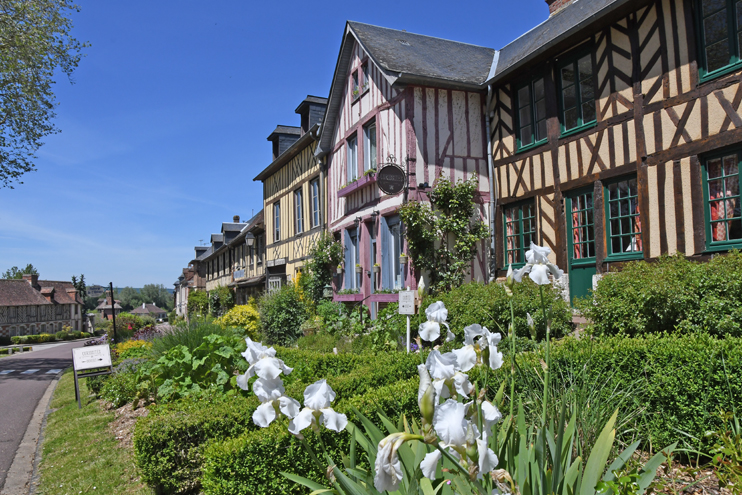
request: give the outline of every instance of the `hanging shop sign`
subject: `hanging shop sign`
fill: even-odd
[[[405,172],[398,166],[394,164],[388,164],[377,173],[377,182],[380,188],[385,194],[392,195],[396,194],[403,190],[405,183]]]

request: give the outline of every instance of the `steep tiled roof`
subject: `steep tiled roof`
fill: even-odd
[[[0,306],[20,306],[54,304],[83,304],[78,294],[74,299],[66,289],[74,289],[74,285],[70,282],[38,280],[36,287],[32,287],[27,280],[0,280]],[[51,294],[52,302],[48,301],[43,294]]]
[[[142,314],[146,315],[154,313],[167,313],[167,311],[160,308],[153,304],[144,304],[145,307],[139,306],[130,311],[131,314]]]
[[[0,280],[0,306],[14,306],[39,305],[52,304],[44,298],[39,291],[35,290],[26,280]]]
[[[348,25],[369,54],[382,69],[394,73],[427,79],[477,85],[483,84],[488,74],[495,53],[494,49],[450,40],[356,22],[348,20]]]

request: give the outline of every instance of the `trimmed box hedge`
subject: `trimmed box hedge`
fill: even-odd
[[[153,406],[150,415],[137,421],[134,437],[135,457],[144,481],[160,488],[166,493],[184,492],[198,487],[201,472],[202,452],[207,443],[234,437],[257,429],[252,420],[252,414],[260,403],[250,391],[249,397],[207,394],[196,398],[188,398],[169,404]],[[416,377],[420,356],[416,354],[358,355],[335,355],[280,348],[277,355],[295,369],[286,379],[286,394],[302,402],[304,388],[324,376],[336,392],[339,400],[360,396],[385,385]],[[301,380],[290,380],[296,374]]]

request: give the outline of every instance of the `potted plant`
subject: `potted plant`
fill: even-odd
[[[405,265],[407,264],[408,260],[407,254],[403,253],[400,256],[399,261],[400,259],[400,264]]]
[[[380,273],[381,269],[380,264],[378,263],[376,263],[373,265],[373,269],[374,273]]]
[[[338,265],[337,268],[337,274],[342,274],[343,270],[343,266],[342,265]]]
[[[362,264],[356,264],[356,273],[362,273],[363,269],[364,268],[360,265]]]

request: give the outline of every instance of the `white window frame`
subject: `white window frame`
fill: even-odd
[[[363,127],[364,135],[364,172],[368,171],[368,170],[377,168],[378,164],[376,163],[378,159],[377,136],[376,137],[377,129],[376,122],[375,120]],[[371,150],[372,146],[374,151],[373,156],[372,157]],[[373,140],[370,135],[370,134],[373,129]]]
[[[280,229],[280,216],[281,214],[280,201],[278,201],[273,204],[274,222],[273,230],[274,232],[274,242],[277,242],[281,240]]]
[[[294,191],[294,210],[295,214],[294,216],[295,236],[304,232],[303,211],[303,188],[299,188]]]
[[[311,214],[312,224],[312,228],[318,227],[320,224],[320,210],[319,205],[320,201],[319,196],[319,178],[310,181],[311,201],[312,201],[311,206],[312,211]]]
[[[356,180],[358,177],[358,165],[357,161],[358,157],[358,140],[356,136],[351,137],[353,138],[348,138],[347,143],[347,182],[349,183]]]

